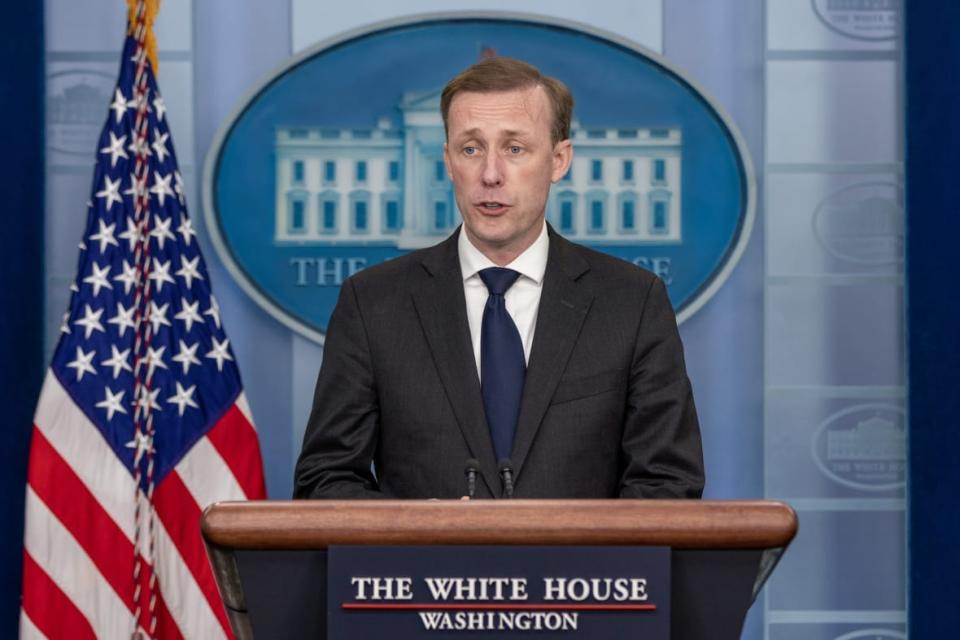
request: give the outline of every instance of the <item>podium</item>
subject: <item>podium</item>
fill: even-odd
[[[797,515],[786,503],[768,501],[605,500],[381,501],[265,501],[216,503],[205,510],[200,527],[230,623],[238,638],[326,638],[326,549],[332,545],[466,545],[659,546],[671,547],[671,637],[686,640],[739,638],[746,612],[797,531]]]

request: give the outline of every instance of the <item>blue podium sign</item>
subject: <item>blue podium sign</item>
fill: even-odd
[[[539,638],[614,638],[637,637],[666,640],[670,635],[670,548],[657,547],[330,546],[328,562],[327,609],[327,638],[360,638],[389,637],[395,640],[460,636],[511,638],[534,634]]]

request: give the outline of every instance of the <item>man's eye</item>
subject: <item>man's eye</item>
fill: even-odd
[[[472,146],[468,146],[463,149],[463,153],[466,155],[471,156],[476,154],[477,152],[477,148]]]
[[[510,147],[509,148],[509,152],[514,155],[521,153],[522,149],[518,146],[512,146]]]

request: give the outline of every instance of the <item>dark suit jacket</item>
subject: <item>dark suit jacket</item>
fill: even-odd
[[[625,262],[568,242],[550,229],[549,254],[512,455],[517,498],[700,497],[704,479],[699,427],[674,314],[662,282],[651,273]],[[465,463],[471,457],[481,462],[476,497],[499,497],[503,492],[486,420],[467,320],[456,233],[443,243],[364,270],[345,281],[330,322],[312,410],[296,469],[295,498],[458,498],[466,494]]]

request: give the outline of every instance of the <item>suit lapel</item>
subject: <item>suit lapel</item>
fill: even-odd
[[[464,437],[472,453],[480,462],[481,474],[492,495],[498,495],[500,486],[494,452],[485,415],[467,318],[462,276],[457,251],[457,232],[448,240],[425,253],[422,263],[426,273],[424,286],[415,288],[413,300],[442,383]]]
[[[540,425],[565,368],[593,299],[593,295],[577,282],[578,278],[589,269],[588,263],[572,250],[571,244],[550,230],[550,247],[534,338],[525,379],[519,419],[513,447],[512,460],[518,478]]]

